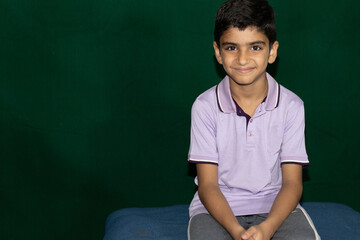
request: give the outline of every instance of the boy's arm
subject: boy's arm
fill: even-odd
[[[276,231],[285,220],[296,207],[299,201],[302,194],[303,185],[302,184],[302,165],[296,164],[282,164],[282,186],[275,200],[268,216],[266,220],[262,223],[260,225],[249,228],[242,236],[242,239],[253,239],[257,240],[264,239],[268,240],[273,236]]]
[[[230,207],[226,199],[222,193],[219,187],[218,182],[218,169],[217,165],[211,164],[199,164],[198,162],[197,166],[198,188],[198,192],[200,199],[205,207],[215,220],[219,222],[230,234],[234,239],[241,239],[241,235],[245,232],[244,228],[239,224]]]

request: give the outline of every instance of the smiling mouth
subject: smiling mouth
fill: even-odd
[[[254,70],[254,68],[234,68],[236,71],[242,74],[245,74],[250,72]]]

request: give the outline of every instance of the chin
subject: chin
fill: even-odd
[[[254,80],[246,80],[240,81],[242,80],[236,80],[236,78],[234,78],[230,77],[231,80],[238,85],[242,86],[246,86],[251,85],[256,81]]]

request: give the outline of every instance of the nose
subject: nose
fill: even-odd
[[[239,51],[238,54],[237,58],[238,64],[242,65],[246,65],[247,64],[249,60],[248,55],[245,51]]]

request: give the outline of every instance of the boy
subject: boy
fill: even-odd
[[[227,75],[219,84],[200,95],[192,105],[191,138],[188,162],[196,163],[198,189],[189,207],[190,217],[187,237],[192,240],[207,239],[245,239],[265,240],[274,239],[320,239],[308,215],[298,203],[302,193],[302,167],[309,164],[305,148],[304,133],[304,109],[302,100],[293,93],[280,85],[266,72],[267,64],[275,61],[279,44],[276,40],[275,22],[273,9],[266,0],[229,0],[220,6],[216,16],[213,45],[217,61],[223,65]]]

